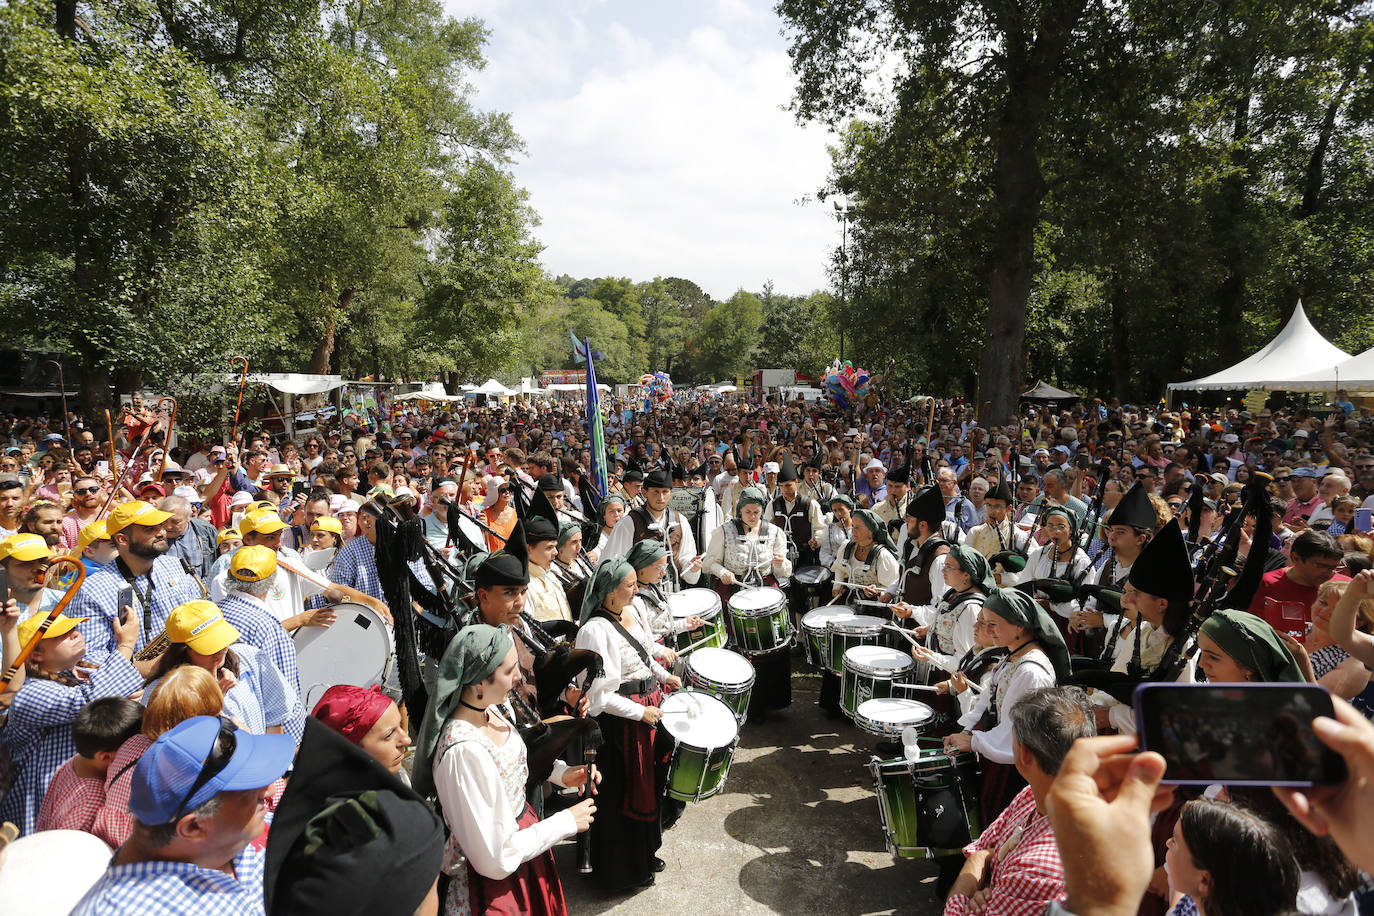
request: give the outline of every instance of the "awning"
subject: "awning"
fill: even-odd
[[[265,384],[280,392],[296,395],[320,394],[341,387],[345,384],[340,375],[317,375],[293,373],[265,373],[261,374],[250,374],[247,380],[251,383]],[[238,380],[236,376],[233,380],[236,388]]]
[[[1072,403],[1081,400],[1080,396],[1055,387],[1041,381],[1037,380],[1036,386],[1020,395],[1020,400],[1049,405],[1065,403]]]
[[[1169,390],[1323,390],[1324,386],[1333,388],[1338,386],[1326,383],[1332,379],[1333,367],[1350,359],[1350,355],[1331,344],[1312,326],[1299,302],[1289,322],[1266,346],[1241,362],[1206,377],[1168,385]],[[1323,376],[1314,381],[1313,375]]]

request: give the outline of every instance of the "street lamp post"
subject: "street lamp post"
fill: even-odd
[[[840,295],[841,309],[839,337],[839,357],[842,363],[844,358],[845,313],[847,301],[846,297],[847,273],[847,221],[849,209],[846,201],[843,205],[838,199],[833,201],[834,210],[840,215],[842,226],[842,238],[840,276]]]

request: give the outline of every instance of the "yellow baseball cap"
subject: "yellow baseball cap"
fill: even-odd
[[[262,581],[272,575],[277,569],[277,553],[267,546],[255,545],[242,547],[233,554],[230,563],[229,574],[238,580],[248,582]]]
[[[61,613],[53,622],[44,635],[43,639],[51,639],[64,636],[79,624],[90,618],[86,617],[71,618]],[[39,629],[42,623],[49,616],[45,614],[36,614],[21,622],[17,628],[17,633],[20,644],[25,645]]]
[[[255,512],[264,509],[275,509],[274,504],[267,500],[257,500],[248,504],[245,514]]]
[[[155,527],[162,524],[171,517],[169,513],[157,509],[149,503],[139,500],[133,500],[120,505],[111,512],[106,522],[107,533],[111,538],[131,525]]]
[[[240,639],[240,632],[224,618],[219,608],[211,601],[197,600],[184,603],[176,607],[167,618],[165,632],[170,642],[186,644],[194,651],[203,655],[214,655]]]
[[[287,526],[274,510],[266,509],[251,512],[245,515],[240,521],[239,529],[244,536],[251,533],[269,534],[284,530]]]
[[[23,533],[12,535],[0,543],[0,561],[11,558],[22,562],[26,562],[49,558],[56,556],[41,536],[34,534]]]
[[[78,536],[78,550],[83,550],[96,541],[109,539],[109,535],[106,520],[102,519],[91,523],[82,528]]]
[[[217,544],[221,545],[230,540],[241,540],[242,536],[240,530],[236,527],[230,526],[220,531],[217,536]]]
[[[316,519],[310,526],[310,531],[324,531],[336,534],[341,536],[343,533],[343,528],[338,519],[326,516]]]

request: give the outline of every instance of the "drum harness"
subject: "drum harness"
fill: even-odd
[[[762,587],[767,574],[761,570],[771,569],[771,556],[761,563],[759,557],[757,542],[749,538],[743,529],[744,525],[743,520],[736,518],[726,523],[727,550],[743,540],[747,551],[746,558],[746,570],[740,580],[740,584],[747,587]],[[768,522],[761,519],[756,537],[761,540],[767,537],[770,527]]]

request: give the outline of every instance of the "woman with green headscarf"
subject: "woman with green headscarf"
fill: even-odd
[[[1091,561],[1078,544],[1077,520],[1071,509],[1053,505],[1044,512],[1041,521],[1041,530],[1047,537],[1045,543],[1031,550],[1025,571],[1019,576],[1022,583],[1034,582],[1050,583],[1036,589],[1034,597],[1049,611],[1061,634],[1066,640],[1070,637],[1068,626],[1071,616],[1081,609],[1081,601],[1074,596],[1077,586],[1083,582],[1091,568]],[[1072,635],[1076,644],[1082,637],[1076,633]],[[1067,582],[1072,588],[1062,585]]]
[[[768,498],[761,487],[751,486],[743,488],[736,504],[737,517],[728,520],[711,534],[701,568],[715,578],[723,606],[728,607],[730,599],[740,588],[765,586],[776,587],[778,580],[792,575],[792,564],[787,555],[786,535],[781,527],[765,521],[763,517]],[[749,722],[762,722],[769,711],[788,707],[791,702],[791,645],[786,645],[769,651],[746,653],[755,670],[755,683],[749,699]]]
[[[645,631],[651,634],[655,641],[651,647],[651,652],[665,667],[670,668],[677,661],[677,653],[661,642],[667,637],[689,631],[705,625],[705,621],[695,615],[684,618],[674,618],[666,595],[661,585],[667,573],[667,551],[661,540],[647,539],[635,543],[624,557],[635,571],[638,583],[638,591],[632,603]]]
[[[500,628],[479,624],[463,628],[449,644],[439,664],[438,679],[420,726],[413,778],[415,789],[424,795],[437,794],[450,832],[441,868],[451,879],[443,906],[446,915],[502,911],[566,916],[567,910],[552,853],[553,845],[589,828],[597,806],[591,797],[541,822],[526,798],[527,751],[518,731],[500,709],[519,677],[516,649],[510,637]],[[588,781],[588,767],[556,767],[551,781],[566,787],[584,787]]]
[[[605,497],[597,508],[597,517],[600,523],[599,535],[593,553],[598,557],[604,557],[606,545],[615,526],[628,512],[628,504],[625,498],[619,494],[610,494]]]
[[[984,602],[983,613],[988,626],[988,642],[1007,649],[1008,654],[992,672],[990,688],[985,690],[973,711],[958,721],[967,729],[944,738],[946,751],[974,752],[981,756],[983,770],[981,804],[984,825],[992,822],[1026,784],[1014,766],[1013,732],[1009,711],[1021,697],[1033,690],[1066,681],[1071,672],[1068,652],[1064,640],[1048,611],[1018,589],[993,588]]]
[[[660,806],[662,791],[656,780],[654,745],[656,726],[660,720],[663,688],[678,689],[682,683],[652,657],[652,636],[644,630],[632,603],[639,586],[634,568],[623,558],[602,559],[588,583],[575,645],[599,653],[603,671],[587,685],[588,713],[597,718],[605,744],[597,759],[603,777],[598,796],[600,806],[591,837],[594,875],[604,891],[611,893],[652,884],[654,874],[664,866],[655,855],[661,843]]]
[[[573,521],[562,521],[557,530],[557,551],[550,569],[562,586],[567,597],[572,616],[575,620],[579,615],[588,580],[595,565],[582,551],[583,537],[581,527]]]
[[[975,630],[979,611],[987,594],[995,587],[990,566],[984,556],[967,545],[953,545],[943,563],[943,576],[946,590],[934,606],[913,607],[911,617],[917,625],[916,634],[924,643],[912,649],[912,656],[930,665],[939,672],[953,673],[959,660],[975,645]]]
[[[1197,665],[1205,674],[1209,682],[1302,682],[1306,679],[1301,667],[1273,627],[1261,618],[1244,611],[1220,610],[1215,612],[1202,624],[1197,638],[1198,652]]]
[[[851,514],[854,508],[854,501],[845,494],[834,493],[829,502],[829,511],[825,516],[823,522],[823,535],[820,546],[820,563],[829,570],[849,542],[851,535]]]

